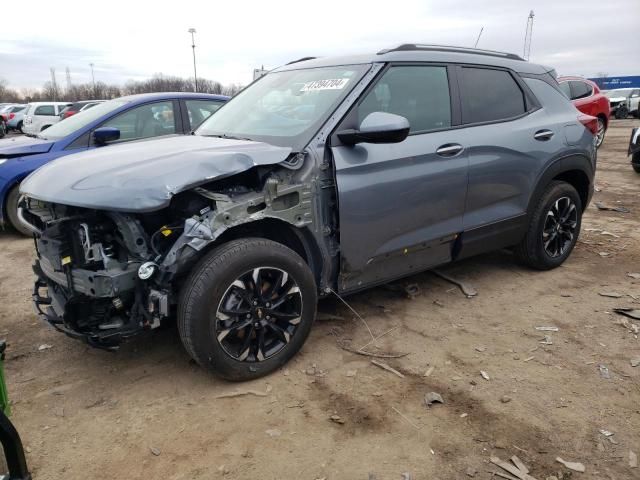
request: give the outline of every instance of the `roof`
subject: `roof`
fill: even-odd
[[[309,60],[303,60],[277,68],[273,71],[282,71],[343,65],[366,64],[381,62],[441,62],[495,66],[509,68],[520,73],[542,74],[548,72],[551,68],[528,62],[513,54],[463,47],[415,44],[404,44],[393,48],[382,50],[373,54],[352,55],[348,56],[314,58]]]

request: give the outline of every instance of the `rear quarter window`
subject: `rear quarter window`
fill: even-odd
[[[487,68],[467,67],[461,67],[462,79],[463,123],[467,124],[505,120],[526,114],[526,105],[524,93],[512,75],[507,71]]]
[[[36,108],[34,114],[35,115],[55,115],[54,105],[41,105],[37,107]]]

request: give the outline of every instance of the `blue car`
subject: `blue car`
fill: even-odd
[[[53,125],[35,136],[23,136],[0,140],[0,223],[3,227],[8,224],[27,236],[31,234],[17,218],[17,204],[19,197],[19,184],[29,174],[46,163],[63,156],[107,145],[177,134],[188,134],[226,102],[230,97],[219,95],[189,93],[152,93],[123,97],[105,102]]]

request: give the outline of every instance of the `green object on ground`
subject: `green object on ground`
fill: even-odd
[[[0,408],[8,417],[10,414],[10,407],[4,373],[4,363],[6,344],[5,340],[0,340]]]

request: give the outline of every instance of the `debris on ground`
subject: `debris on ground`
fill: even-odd
[[[479,352],[484,352],[486,351],[486,347],[484,346],[477,346],[476,345],[475,350]]]
[[[267,429],[265,432],[269,437],[273,437],[272,438],[281,436],[282,433],[281,430],[277,429]]]
[[[620,238],[620,236],[611,232],[609,232],[605,230],[603,230],[602,232],[601,230],[601,235],[610,236],[614,237],[615,238]]]
[[[345,375],[348,377],[355,377],[357,373],[357,371],[355,370],[348,370]]]
[[[465,472],[467,476],[472,477],[474,477],[477,472],[474,468],[470,467],[468,467]]]
[[[477,295],[476,289],[470,285],[462,281],[458,280],[453,277],[449,276],[449,275],[437,270],[431,270],[431,272],[443,279],[459,287],[463,293],[467,298],[471,298]]]
[[[408,298],[412,299],[419,295],[420,293],[420,288],[417,284],[413,283],[405,286],[404,288]]]
[[[558,332],[559,330],[559,328],[554,326],[538,326],[534,328],[538,331],[543,331]]]
[[[420,427],[417,425],[406,416],[399,411],[395,406],[392,406],[391,408],[408,423],[414,428],[417,430],[420,430]],[[433,454],[433,449],[432,452]]]
[[[599,295],[604,297],[615,298],[622,298],[624,295],[620,293],[612,291],[611,292],[607,291],[603,291],[605,292],[599,292]]]
[[[507,395],[503,395],[500,399],[501,402],[503,403],[507,403],[511,402],[512,398],[511,397]]]
[[[632,468],[638,468],[638,461],[637,454],[634,452],[630,450],[629,453],[629,467]]]
[[[599,432],[600,433],[606,437],[610,437],[614,435],[614,433],[604,429],[600,429]]]
[[[621,205],[617,206],[611,206],[607,205],[602,202],[594,202],[595,206],[599,209],[597,210],[606,211],[613,211],[621,213],[630,213],[630,210],[628,208]]]
[[[490,377],[486,371],[481,370],[480,373],[483,378],[488,381],[489,379],[490,381]]]
[[[248,395],[252,395],[262,397],[266,397],[270,393],[272,389],[271,385],[267,385],[265,392],[251,389],[245,390],[238,390],[231,392],[220,394],[215,397],[216,399],[229,398],[233,398]]]
[[[540,344],[547,345],[553,345],[553,343],[552,339],[550,335],[544,335],[544,336],[543,340],[539,341]]]
[[[42,344],[38,347],[38,351],[42,351],[47,350],[53,348],[53,345],[47,344]]]
[[[402,480],[412,480],[413,478],[411,474],[407,472],[405,472],[401,474]]]
[[[598,367],[601,377],[605,379],[611,379],[608,367],[603,364],[599,364]]]
[[[640,366],[640,357],[635,357],[630,360],[630,363],[632,367],[636,367]]]
[[[340,348],[351,353],[364,356],[379,358],[401,358],[410,354],[408,353],[381,352],[373,352],[365,350],[363,346],[359,349],[351,347],[351,339],[342,339],[338,338],[336,342]],[[379,337],[376,337],[376,341]]]
[[[427,407],[430,407],[433,403],[437,403],[444,404],[444,401],[441,395],[436,392],[430,392],[425,395],[424,400]]]
[[[398,371],[386,364],[382,362],[374,360],[371,360],[371,363],[383,369],[392,373],[401,378],[405,378],[404,374]]]
[[[510,459],[512,463],[510,463],[503,461],[498,457],[492,456],[490,458],[491,463],[499,467],[508,473],[508,475],[500,471],[493,472],[493,474],[510,480],[534,480],[536,479],[528,474],[529,470],[519,458],[514,455]]]
[[[148,448],[150,448],[150,452],[155,456],[160,456],[161,454],[161,450],[155,447],[152,446]]]
[[[634,279],[640,279],[640,273],[627,273],[627,276]]]
[[[617,308],[614,308],[613,311],[618,314],[626,316],[635,320],[640,320],[640,309],[636,309],[629,307],[621,307]]]
[[[640,326],[637,325],[632,323],[626,318],[622,318],[615,323],[624,327],[637,336],[640,332]]]
[[[585,472],[586,470],[585,466],[581,463],[577,462],[572,462],[566,461],[559,457],[556,457],[556,461],[562,464],[567,468],[574,471],[581,472]]]
[[[435,368],[434,366],[430,366],[426,371],[423,376],[425,377],[429,377],[433,372]]]
[[[345,422],[345,420],[343,419],[338,415],[335,414],[330,416],[330,420],[335,423],[340,424],[344,424]]]

